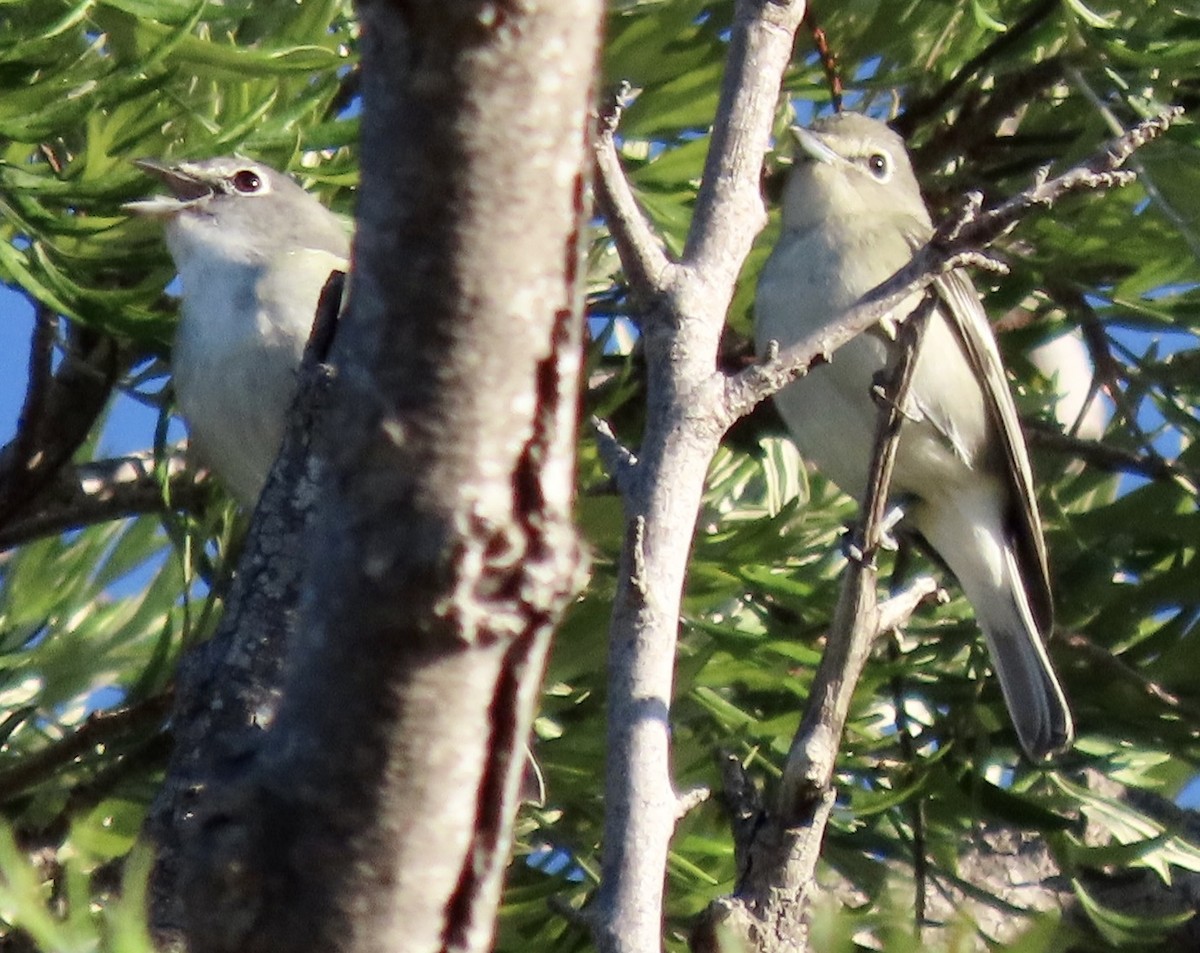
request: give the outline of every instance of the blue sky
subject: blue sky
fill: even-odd
[[[0,284],[0,443],[9,441],[14,433],[25,393],[29,344],[33,323],[33,309],[24,295]],[[101,452],[104,456],[119,455],[152,447],[157,416],[155,411],[121,394],[114,403],[102,437]],[[181,428],[178,433],[172,432],[172,436],[182,436]]]

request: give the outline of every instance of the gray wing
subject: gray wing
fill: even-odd
[[[936,279],[932,287],[945,305],[945,317],[962,345],[964,353],[979,382],[987,409],[1001,444],[1005,475],[1011,494],[1011,532],[1034,618],[1042,635],[1049,635],[1053,616],[1046,549],[1036,499],[1031,465],[1018,416],[991,327],[971,280],[962,271],[953,271]]]

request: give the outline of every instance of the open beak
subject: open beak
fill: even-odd
[[[133,213],[153,217],[169,217],[213,195],[213,186],[188,163],[169,164],[150,159],[136,159],[133,164],[161,180],[171,190],[172,196],[156,196],[123,204],[122,208]]]

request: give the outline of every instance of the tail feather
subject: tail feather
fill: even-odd
[[[995,593],[996,598],[976,603],[977,618],[983,630],[1006,703],[1021,745],[1031,760],[1042,761],[1068,747],[1074,738],[1073,722],[1063,690],[1054,672],[1042,638],[1036,628],[1012,550],[1004,547],[1005,574],[1010,582],[1005,593]]]
[[[958,579],[982,629],[1013,725],[1022,747],[1031,760],[1039,762],[1068,747],[1074,738],[1073,722],[1066,699],[1049,659],[1039,626],[1032,611],[1028,586],[1033,584],[1022,576],[1016,545],[1006,532],[995,489],[982,480],[978,486],[942,499],[939,506],[924,506],[915,514],[917,526]]]

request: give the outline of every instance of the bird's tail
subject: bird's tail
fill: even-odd
[[[980,596],[977,600],[968,595],[976,609],[977,618],[985,636],[1006,703],[1020,742],[1030,759],[1038,763],[1070,746],[1074,736],[1073,721],[1064,693],[1048,657],[1044,642],[1034,623],[1012,548],[1006,545],[1003,550],[1004,571],[1010,583],[988,597]]]
[[[957,577],[983,631],[1007,707],[1021,745],[1030,759],[1038,763],[1071,745],[1074,735],[1073,722],[1065,696],[1051,665],[1043,639],[1034,618],[1012,540],[1007,538],[1000,515],[976,497],[968,512],[951,507],[943,507],[935,524],[920,528]]]

